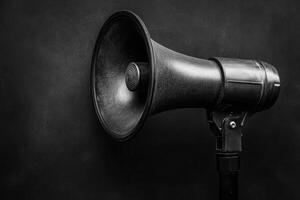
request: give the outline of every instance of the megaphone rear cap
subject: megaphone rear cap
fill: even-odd
[[[97,39],[96,45],[94,51],[92,62],[91,80],[93,100],[94,105],[98,118],[106,132],[114,138],[122,141],[128,139],[140,130],[149,112],[153,94],[154,82],[154,69],[153,65],[154,61],[153,49],[149,33],[146,27],[140,18],[130,11],[119,11],[108,18],[102,27]],[[125,80],[125,71],[129,62],[134,62],[136,61],[149,62],[149,82],[146,91],[131,91],[126,87]]]

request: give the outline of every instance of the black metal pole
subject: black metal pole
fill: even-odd
[[[238,178],[240,167],[240,158],[239,153],[217,153],[217,166],[219,174],[219,199],[222,200],[238,200]]]

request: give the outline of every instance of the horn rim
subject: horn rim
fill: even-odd
[[[150,112],[151,103],[152,103],[155,78],[154,73],[155,75],[155,71],[154,65],[155,61],[153,48],[150,35],[146,26],[140,17],[131,11],[126,10],[122,10],[117,12],[113,14],[106,20],[102,26],[97,38],[93,52],[92,61],[91,65],[90,82],[92,93],[93,106],[98,118],[100,122],[106,133],[114,139],[118,141],[124,141],[129,139],[136,135],[136,133],[140,131],[147,117]],[[96,91],[95,84],[96,86],[95,75],[95,71],[97,63],[97,59],[99,52],[101,42],[104,35],[106,31],[117,17],[127,17],[134,22],[137,26],[144,40],[146,47],[149,60],[150,72],[150,77],[147,90],[147,97],[142,115],[135,126],[128,130],[126,134],[120,134],[116,133],[110,129],[105,120],[101,112],[101,109],[98,104],[96,98]]]

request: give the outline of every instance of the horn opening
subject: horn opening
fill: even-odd
[[[150,37],[146,27],[140,18],[132,12],[126,11],[121,11],[112,15],[103,25],[98,37],[94,51],[92,62],[91,81],[94,106],[99,119],[102,125],[107,132],[117,140],[124,140],[134,135],[141,127],[148,114],[152,99],[154,81],[153,52]],[[125,74],[127,67],[130,62],[142,62],[149,63],[148,84],[144,90],[131,91],[127,88],[125,80]]]

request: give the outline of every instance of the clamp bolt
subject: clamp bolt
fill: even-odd
[[[237,126],[235,122],[233,121],[232,120],[229,124],[230,128],[235,129]]]

